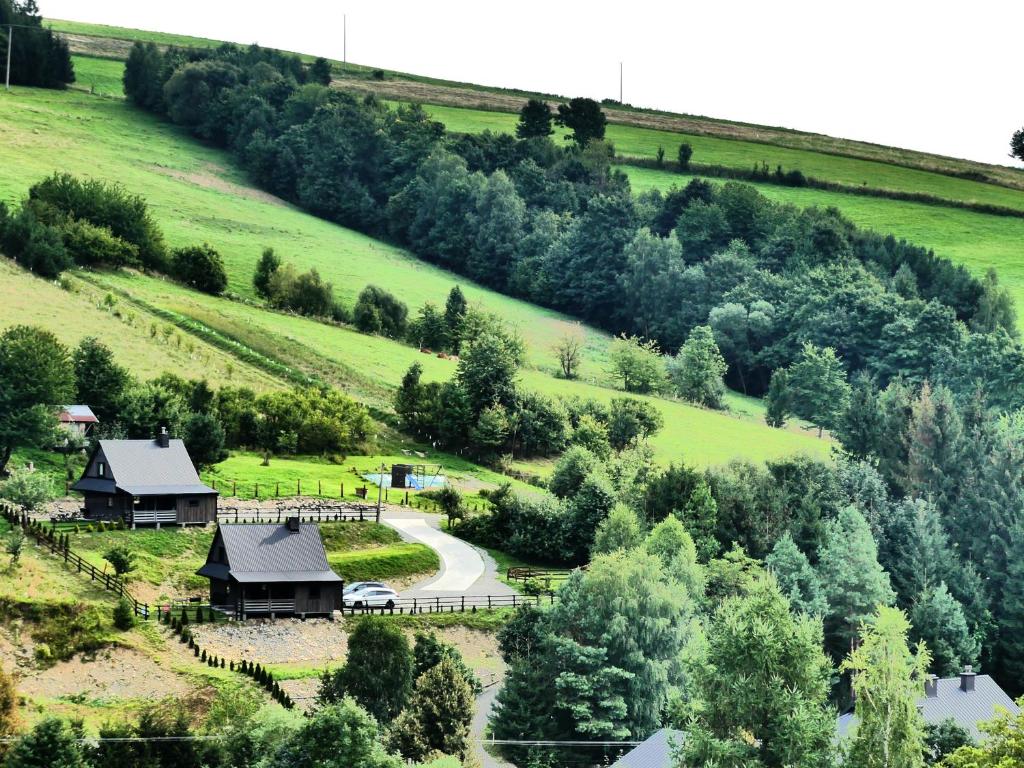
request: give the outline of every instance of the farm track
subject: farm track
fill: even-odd
[[[613,108],[605,109],[610,123],[649,129],[751,142],[889,164],[992,184],[1024,191],[1024,173],[1015,168],[890,147],[866,142],[783,128],[720,120],[707,117]],[[361,93],[372,93],[384,99],[513,113],[518,112],[529,96],[509,91],[456,83],[449,84],[410,79],[399,74],[389,73],[390,80],[374,80],[349,76],[335,77],[333,87]],[[134,41],[119,38],[68,32],[57,32],[67,42],[73,54],[120,60],[126,59]],[[562,100],[551,95],[547,100],[556,103]],[[163,50],[169,46],[158,44]]]

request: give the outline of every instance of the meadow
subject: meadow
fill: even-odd
[[[169,369],[189,378],[205,378],[215,385],[244,383],[260,391],[279,387],[280,383],[260,370],[248,365],[200,340],[184,334],[138,307],[128,307],[87,283],[68,277],[63,281],[69,290],[26,272],[7,259],[0,258],[0,327],[21,324],[40,324],[55,334],[68,348],[74,346],[85,336],[99,336],[114,352],[119,363],[143,378],[152,378]]]
[[[271,247],[302,271],[314,267],[333,285],[337,299],[350,306],[364,286],[374,282],[399,295],[414,311],[427,300],[442,304],[453,285],[460,284],[468,300],[519,328],[530,346],[531,362],[550,356],[550,346],[576,323],[572,319],[480,287],[415,258],[403,250],[317,218],[248,185],[243,173],[233,165],[228,155],[191,139],[182,131],[120,101],[73,91],[59,92],[17,88],[0,100],[0,117],[9,151],[0,170],[0,201],[14,203],[24,195],[31,184],[56,171],[115,180],[147,199],[172,248],[207,241],[221,253],[228,271],[230,292],[246,298],[255,298],[250,277],[264,247]],[[607,334],[585,328],[587,357],[599,360],[608,341]]]
[[[165,280],[123,273],[97,276],[98,284],[118,289],[151,303],[199,320],[228,334],[235,328],[247,329],[267,344],[283,348],[292,343],[306,350],[306,356],[317,355],[329,362],[363,372],[372,371],[376,382],[381,382],[392,392],[411,363],[421,363],[424,381],[445,381],[455,373],[456,362],[421,353],[417,349],[380,337],[364,335],[346,327],[333,326],[298,317],[254,308],[249,305],[196,293]],[[738,400],[736,414],[713,411],[662,398],[643,397],[661,411],[667,426],[650,441],[658,461],[665,464],[682,459],[701,466],[726,462],[732,458],[767,459],[798,453],[827,457],[832,443],[816,438],[798,424],[782,431],[764,426],[760,409],[749,399]],[[567,381],[538,370],[526,369],[519,374],[524,387],[551,395],[590,397],[605,403],[623,393],[586,381]],[[589,371],[585,364],[582,375],[608,377],[603,368]]]
[[[926,193],[945,199],[985,203],[1024,210],[1024,191],[886,163],[755,142],[681,133],[610,123],[606,130],[606,139],[613,144],[619,156],[654,159],[659,147],[663,147],[667,162],[674,161],[680,142],[690,143],[694,151],[691,162],[746,169],[766,163],[772,171],[780,164],[786,170],[799,170],[808,176],[845,184],[908,192]],[[519,116],[515,114],[425,104],[426,111],[453,132],[476,133],[487,131],[513,133]],[[565,129],[558,129],[557,135],[565,136]]]

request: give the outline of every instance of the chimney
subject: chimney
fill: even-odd
[[[960,674],[960,689],[967,693],[975,691],[975,678],[976,676],[971,665],[965,665],[964,669]]]
[[[936,675],[927,675],[924,682],[925,696],[927,698],[937,698],[938,694],[938,679]]]
[[[288,517],[286,523],[288,531],[292,533],[297,533],[300,529],[300,519],[296,516],[291,516],[293,517]]]
[[[166,427],[161,427],[160,431],[156,438],[157,445],[162,448],[169,448],[169,436]]]

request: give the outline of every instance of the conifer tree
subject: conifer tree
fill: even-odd
[[[825,540],[819,556],[818,575],[822,584],[828,609],[825,619],[825,630],[828,646],[836,656],[840,656],[851,647],[860,626],[873,615],[878,605],[891,605],[895,598],[888,576],[878,562],[877,547],[869,527],[862,514],[852,506],[840,511],[836,519],[826,523]]]
[[[776,578],[780,591],[788,599],[793,610],[814,616],[821,617],[825,615],[828,607],[823,594],[823,589],[817,574],[810,564],[807,558],[794,542],[791,535],[787,532],[779,540],[765,561],[767,568]]]
[[[943,583],[923,593],[912,608],[910,617],[912,625],[911,638],[923,642],[929,649],[932,659],[931,671],[941,677],[955,676],[967,665],[977,666],[980,648],[978,642],[971,632],[962,607]]]

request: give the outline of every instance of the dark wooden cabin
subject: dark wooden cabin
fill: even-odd
[[[232,524],[219,526],[209,551],[206,563],[196,574],[210,578],[210,604],[241,619],[255,615],[286,615],[305,616],[328,615],[341,608],[343,581],[329,566],[318,526],[313,523],[301,523],[298,518],[289,518],[284,524]]]
[[[82,477],[71,489],[83,492],[86,518],[113,521],[120,519],[133,527],[139,524],[173,525],[202,524],[217,521],[217,492],[202,483],[182,441],[169,438],[165,430],[154,440],[100,440],[90,457]]]

